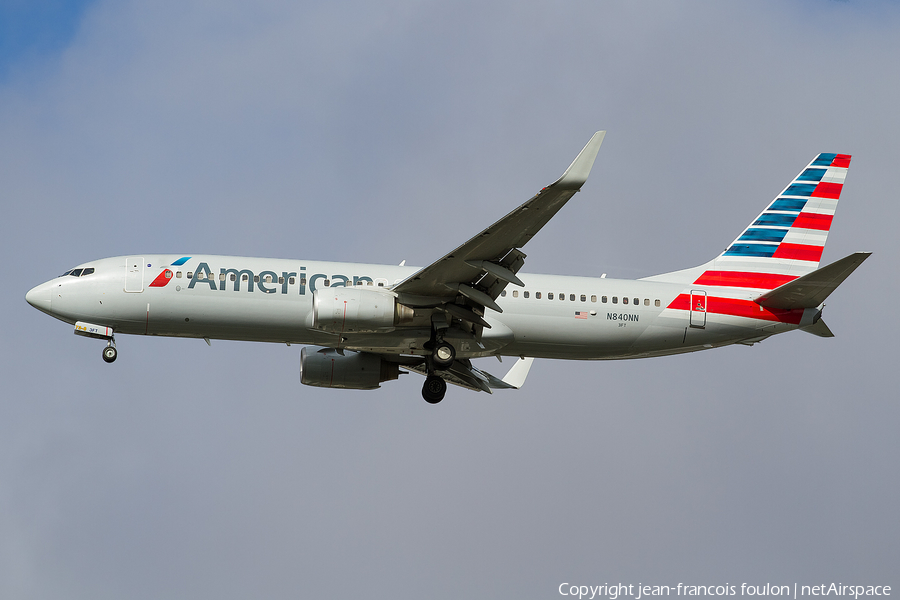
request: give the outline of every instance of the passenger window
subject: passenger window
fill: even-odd
[[[517,298],[518,296],[518,291],[516,290],[515,289],[512,293],[512,297]]]
[[[596,303],[597,301],[597,297],[596,295],[592,295],[591,298],[591,302]]]
[[[249,277],[247,274],[243,274],[242,277],[242,281],[248,281]],[[190,273],[188,273],[189,278],[190,277]],[[232,277],[234,277],[233,275]]]
[[[296,281],[295,277],[292,276],[291,278],[290,276],[288,280],[290,285],[294,285]]]
[[[636,306],[640,304],[640,302],[639,298],[635,298],[634,297],[633,302]]]
[[[601,302],[603,303],[607,303],[607,296],[602,296],[601,298]]]
[[[650,300],[648,299],[644,299],[644,304],[645,306],[649,306],[650,304]]]
[[[570,294],[570,301],[575,301],[575,296],[574,294]]]
[[[330,285],[330,281],[329,279],[325,279],[324,282],[324,286],[329,287]]]
[[[548,293],[548,298],[549,300],[553,300],[554,299],[554,295],[551,291],[551,293]]]
[[[523,293],[523,297],[525,298],[529,298],[529,291],[524,291]]]
[[[182,273],[181,271],[177,271],[175,276],[180,279],[182,277]]]
[[[266,275],[264,279],[264,282],[267,283],[272,283],[272,276],[270,275]]]
[[[564,293],[560,293],[559,295],[559,299],[562,301],[566,300],[565,299],[565,295]]]
[[[582,302],[586,302],[586,295],[582,294],[580,297],[580,301]]]
[[[259,283],[260,280],[258,275],[254,275],[254,283]]]
[[[284,284],[284,277],[282,276],[278,278],[278,283],[280,284]]]
[[[655,300],[655,305],[656,307],[660,307],[661,305],[661,301],[658,299]]]
[[[300,285],[306,285],[307,281],[305,277],[301,277],[300,281]]]
[[[612,296],[612,302],[613,304],[617,304],[618,302],[618,298],[614,296],[613,298]]]
[[[541,299],[541,292],[536,292],[535,295],[536,299]]]
[[[94,268],[85,268],[82,273],[82,276],[93,274],[95,270]]]
[[[187,278],[192,279],[193,275],[193,272],[187,272]]]
[[[226,276],[225,273],[220,273],[218,278],[220,282],[221,281],[225,281],[226,280]]]
[[[627,297],[623,297],[622,302],[623,300],[623,304],[627,304],[629,303],[629,299]]]

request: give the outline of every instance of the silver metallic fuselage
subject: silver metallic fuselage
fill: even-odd
[[[87,277],[62,276],[32,288],[25,297],[31,305],[67,323],[86,322],[111,327],[116,333],[319,345],[383,353],[424,355],[432,324],[427,320],[381,332],[337,335],[313,328],[313,291],[337,285],[361,285],[364,289],[387,288],[418,271],[417,267],[219,256],[193,256],[184,266],[170,266],[176,255],[143,255],[138,273],[127,275],[126,256],[104,259],[83,264],[96,270]],[[675,354],[759,339],[798,327],[792,323],[759,321],[726,315],[704,314],[702,326],[691,326],[691,312],[669,308],[679,296],[697,290],[697,286],[654,281],[522,274],[523,288],[511,286],[497,301],[504,312],[487,311],[485,318],[492,326],[484,330],[481,339],[459,338],[455,344],[460,357],[498,355],[569,359],[616,359]],[[197,277],[198,265],[207,265],[209,277]],[[171,278],[161,276],[170,269]]]

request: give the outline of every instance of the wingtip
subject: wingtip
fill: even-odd
[[[605,130],[596,132],[571,164],[557,182],[553,186],[569,189],[579,190],[587,180],[590,173],[600,147],[606,134]]]
[[[518,389],[522,387],[533,363],[534,359],[533,357],[523,357],[518,360],[510,369],[508,373],[502,378],[502,382],[516,389]]]

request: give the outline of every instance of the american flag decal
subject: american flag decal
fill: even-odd
[[[587,319],[589,313],[584,311],[575,311],[575,318],[580,319]]]

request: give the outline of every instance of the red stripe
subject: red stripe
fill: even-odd
[[[811,197],[815,197],[835,199],[839,199],[843,185],[844,184],[825,182],[820,182],[811,194]]]
[[[777,274],[733,271],[706,271],[693,283],[697,285],[739,287],[765,289],[773,289],[797,278],[797,276]]]
[[[833,215],[820,214],[814,213],[800,213],[792,225],[792,227],[818,230],[829,231],[833,219]]]
[[[803,309],[790,310],[774,309],[761,306],[753,301],[709,296],[707,299],[706,312],[711,313],[793,324],[799,324],[803,313]],[[679,310],[690,310],[690,294],[680,294],[667,308]]]
[[[787,243],[780,243],[772,258],[799,260],[812,261],[819,262],[823,250],[823,246],[817,246]]]
[[[851,155],[841,154],[837,154],[830,165],[834,167],[839,167],[848,168],[851,160]]]

